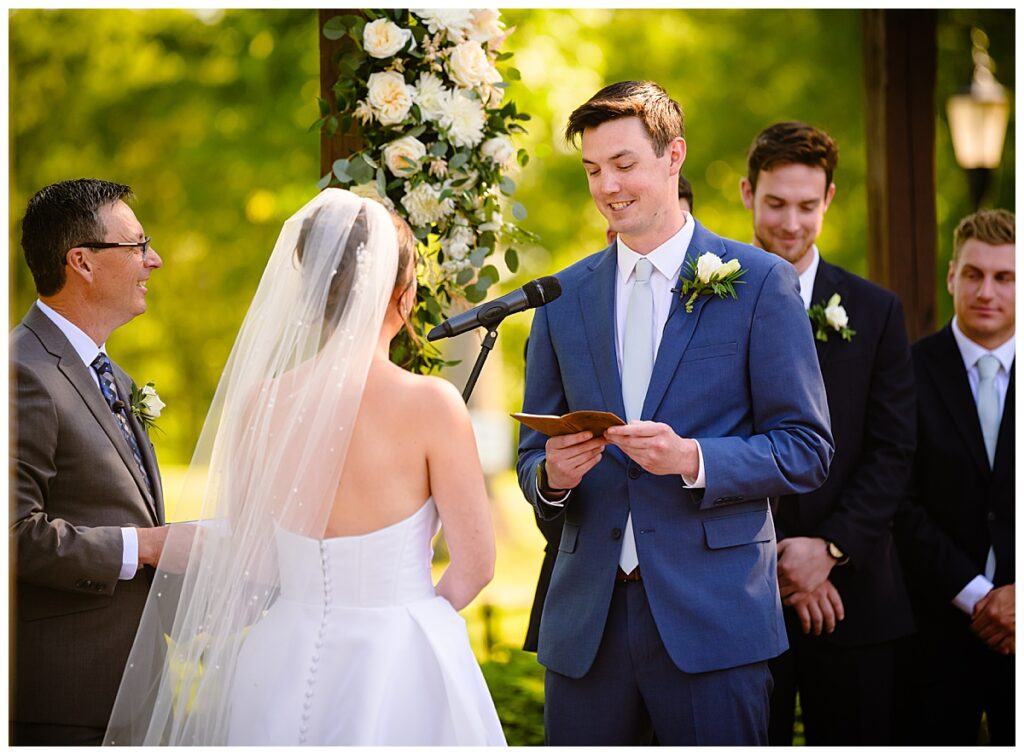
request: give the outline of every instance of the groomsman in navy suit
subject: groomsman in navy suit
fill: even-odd
[[[946,284],[954,303],[955,318],[941,330],[916,342],[912,349],[917,391],[918,444],[910,495],[896,522],[897,545],[906,568],[918,631],[901,651],[900,740],[907,744],[976,745],[983,711],[991,744],[1014,745],[1015,581],[1014,433],[1015,315],[1015,217],[1006,210],[990,210],[969,215],[957,226]]]
[[[792,744],[795,700],[798,691],[808,745],[866,745],[891,743],[895,672],[895,640],[912,632],[913,624],[904,579],[892,540],[891,525],[909,476],[914,444],[913,374],[902,308],[896,295],[823,259],[815,245],[836,190],[833,178],[839,150],[828,133],[801,122],[783,122],[767,127],[755,138],[748,155],[748,175],[740,181],[743,204],[752,211],[755,244],[788,260],[799,276],[801,297],[815,327],[817,356],[827,393],[835,451],[827,482],[816,491],[780,498],[775,519],[779,555],[778,574],[791,649],[770,663],[774,681],[769,738],[772,745]]]
[[[655,82],[628,81],[607,86],[571,114],[565,136],[579,141],[593,201],[618,235],[615,243],[558,273],[564,294],[535,314],[528,349],[524,412],[557,415],[574,410],[610,410],[629,422],[594,438],[587,432],[549,438],[523,427],[517,465],[521,489],[545,520],[564,514],[564,525],[540,628],[538,660],[546,667],[545,727],[549,745],[630,745],[650,742],[653,732],[661,745],[767,744],[768,702],[772,682],[766,663],[788,647],[776,579],[776,546],[768,497],[812,491],[824,483],[833,451],[826,402],[811,331],[792,266],[779,257],[709,232],[678,207],[677,176],[686,156],[681,107]],[[683,282],[731,271],[742,275],[734,293],[679,293]]]

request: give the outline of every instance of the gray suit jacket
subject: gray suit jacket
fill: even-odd
[[[150,586],[151,574],[143,569],[131,581],[119,581],[123,548],[121,526],[151,527],[163,523],[162,489],[154,449],[144,429],[131,416],[130,421],[154,490],[150,493],[113,416],[92,375],[61,331],[34,306],[10,335],[11,554],[15,576],[12,593],[12,720],[21,723],[106,726]],[[119,394],[127,401],[133,381],[115,364],[113,368]]]

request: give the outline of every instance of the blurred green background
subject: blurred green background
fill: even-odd
[[[154,380],[167,405],[155,440],[169,493],[191,453],[228,352],[283,221],[315,193],[319,171],[319,136],[307,128],[318,116],[319,60],[316,10],[12,10],[9,12],[9,328],[19,321],[36,295],[19,247],[20,219],[30,195],[57,180],[88,176],[128,183],[136,190],[135,210],[166,264],[150,279],[149,312],[112,335],[109,351],[139,382]],[[685,108],[688,157],[683,170],[695,187],[695,217],[717,233],[749,241],[751,222],[738,197],[747,148],[756,132],[776,120],[801,119],[829,130],[839,143],[838,191],[818,244],[824,255],[858,273],[866,274],[866,164],[861,12],[857,10],[659,10],[519,9],[504,11],[505,22],[517,28],[506,44],[523,76],[507,92],[532,117],[527,136],[516,139],[532,156],[518,176],[516,198],[530,211],[524,226],[540,235],[540,245],[523,250],[519,275],[503,281],[496,295],[603,247],[604,222],[590,201],[578,155],[560,137],[568,113],[607,82],[644,77],[660,82]],[[512,743],[537,743],[541,697],[539,666],[519,652],[542,543],[509,472],[490,477],[500,543],[498,577],[465,616],[486,671]],[[1014,10],[941,10],[939,16],[936,98],[937,276],[943,278],[956,222],[971,210],[965,174],[954,162],[944,102],[971,77],[970,27],[977,24],[987,32],[998,79],[1014,90]],[[499,400],[507,410],[519,409],[522,387],[522,350],[531,319],[525,314],[503,324],[500,350],[484,372],[502,370]],[[1002,166],[995,174],[989,204],[1015,209],[1015,120],[1011,117]],[[941,322],[952,313],[941,280],[936,281]],[[489,623],[482,620],[485,605],[497,606]]]
[[[31,193],[56,180],[92,175],[131,184],[139,197],[134,207],[166,264],[152,279],[149,311],[111,337],[110,352],[139,380],[154,380],[168,405],[156,443],[163,463],[187,463],[230,346],[283,220],[314,194],[319,171],[319,137],[306,129],[318,116],[315,99],[320,85],[316,10],[18,10],[10,12],[9,317],[13,327],[35,296],[18,244],[20,218]],[[750,223],[737,189],[750,139],[764,126],[781,119],[803,119],[831,131],[841,147],[837,194],[819,244],[823,254],[861,274],[866,273],[866,217],[861,12],[856,10],[514,10],[504,12],[506,24],[517,27],[506,45],[524,77],[507,91],[532,118],[529,134],[517,140],[533,157],[518,177],[517,197],[531,212],[524,225],[541,236],[541,244],[525,252],[519,275],[502,282],[502,291],[554,270],[602,246],[604,223],[589,199],[578,155],[560,139],[567,113],[606,83],[632,77],[658,80],[684,106],[689,153],[683,170],[695,186],[697,219],[718,233],[749,241]],[[936,164],[940,275],[950,254],[952,227],[970,208],[965,176],[954,162],[945,119],[945,100],[971,76],[969,27],[984,27],[1002,84],[1014,89],[1014,11],[940,10]],[[499,342],[504,352],[506,405],[515,410],[521,395],[521,356],[530,316],[506,321]],[[1002,168],[996,172],[991,203],[1014,208],[1014,123],[1011,119]],[[940,319],[950,316],[948,297],[940,290]]]

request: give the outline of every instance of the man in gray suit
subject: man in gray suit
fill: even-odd
[[[30,200],[23,222],[22,245],[39,297],[10,336],[11,498],[11,549],[15,572],[12,600],[11,744],[100,744],[150,586],[151,574],[141,568],[157,564],[166,534],[159,469],[138,405],[132,402],[133,380],[106,357],[104,344],[112,332],[146,310],[147,278],[163,264],[125,200],[131,197],[130,187],[88,178],[48,185]]]

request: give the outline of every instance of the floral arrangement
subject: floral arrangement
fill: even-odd
[[[845,341],[851,341],[856,332],[848,327],[849,318],[845,309],[840,303],[842,299],[838,293],[834,293],[827,301],[814,305],[808,309],[808,315],[814,327],[816,340],[827,342],[830,331],[834,331]]]
[[[526,131],[520,122],[531,118],[503,99],[508,80],[518,80],[521,74],[513,67],[497,68],[512,56],[498,51],[510,33],[495,10],[365,10],[333,17],[322,27],[325,38],[345,41],[338,59],[339,77],[332,88],[337,108],[320,99],[321,117],[313,126],[330,134],[347,133],[356,126],[364,147],[346,158],[335,161],[331,172],[321,178],[318,186],[338,185],[358,194],[381,202],[408,220],[421,247],[420,291],[411,318],[419,335],[440,322],[458,302],[481,302],[500,273],[487,259],[503,247],[505,264],[512,273],[518,269],[518,253],[512,244],[536,238],[503,216],[503,197],[510,197],[517,187],[507,173],[528,163],[527,151],[515,147],[510,136]],[[404,336],[393,345],[392,358],[419,372],[430,372],[446,364],[429,344]],[[527,213],[520,203],[511,203],[512,218],[523,221]]]
[[[702,295],[714,295],[720,298],[730,296],[734,299],[738,298],[733,285],[745,283],[740,279],[748,270],[741,269],[739,259],[733,259],[728,262],[723,262],[720,257],[710,252],[705,252],[696,259],[685,262],[683,271],[680,275],[678,292],[681,299],[690,294],[685,303],[686,313],[692,313],[695,300]]]

